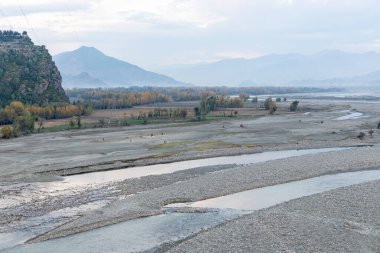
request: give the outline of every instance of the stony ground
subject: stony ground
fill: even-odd
[[[377,168],[380,163],[380,157],[376,155],[380,152],[380,147],[368,147],[342,151],[325,153],[282,159],[254,165],[244,166],[237,166],[229,169],[215,170],[214,172],[178,181],[174,184],[170,184],[160,187],[138,193],[123,200],[116,201],[104,208],[97,210],[47,233],[34,240],[39,241],[67,235],[135,218],[159,214],[163,212],[162,206],[170,203],[194,201],[216,197],[246,190],[314,177],[322,175]],[[126,189],[128,189],[128,181],[125,181]]]
[[[295,200],[264,210],[259,211],[198,234],[190,238],[160,250],[167,252],[380,252],[380,197],[380,180],[368,183],[351,186]]]

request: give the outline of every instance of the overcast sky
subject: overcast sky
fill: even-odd
[[[26,30],[35,43],[46,45],[52,54],[75,49],[83,45],[96,47],[107,54],[145,67],[163,65],[214,61],[226,58],[252,58],[271,53],[296,53],[311,54],[326,49],[338,49],[350,52],[380,51],[380,0],[375,0],[0,0],[0,29]],[[24,18],[22,11],[26,14]]]

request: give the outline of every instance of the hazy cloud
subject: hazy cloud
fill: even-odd
[[[20,12],[18,4],[22,7],[41,41],[54,53],[71,50],[81,45],[95,46],[109,54],[144,66],[217,60],[227,57],[242,57],[249,58],[271,53],[312,53],[325,49],[339,49],[358,52],[374,50],[379,50],[380,24],[380,1],[372,0],[226,0],[79,0],[1,0],[0,7],[7,19],[0,15],[0,26],[4,29],[9,29],[8,21],[16,30],[31,30],[30,26]]]

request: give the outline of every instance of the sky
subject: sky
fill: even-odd
[[[93,46],[107,54],[140,66],[151,68],[162,66],[216,61],[227,58],[252,58],[275,53],[292,53],[311,54],[328,49],[335,49],[357,53],[372,51],[380,51],[380,0],[374,0],[79,0],[0,0],[0,29],[26,31],[35,43],[45,45],[53,55],[66,51],[70,51],[82,46]]]

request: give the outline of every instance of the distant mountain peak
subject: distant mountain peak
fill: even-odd
[[[95,47],[87,46],[82,46],[77,49],[71,52],[72,53],[86,54],[91,55],[100,55],[105,56],[105,54],[96,48]]]
[[[97,85],[102,85],[102,87],[145,86],[177,86],[183,84],[170,77],[145,70],[137,66],[110,56],[106,55],[94,47],[83,46],[75,50],[59,54],[54,57],[54,59],[62,73],[64,86],[69,87],[79,87],[83,86],[90,87],[100,87]]]

